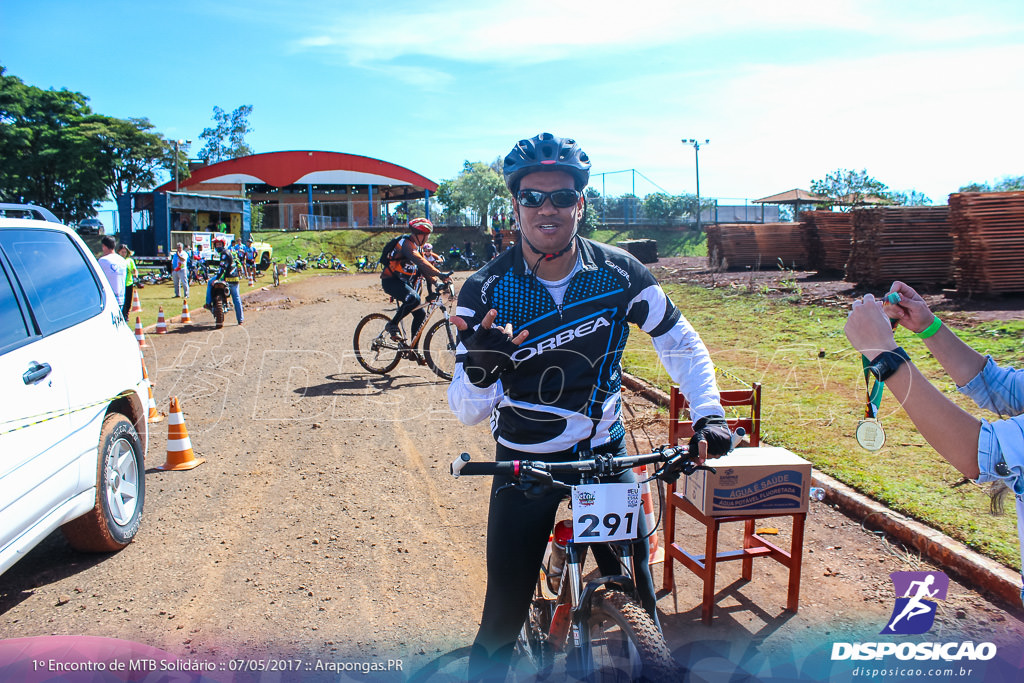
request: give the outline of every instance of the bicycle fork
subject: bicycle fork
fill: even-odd
[[[630,544],[618,543],[609,544],[624,573],[617,575],[605,575],[584,585],[582,569],[586,554],[585,549],[570,541],[566,549],[566,564],[562,580],[564,590],[567,573],[569,596],[571,608],[569,616],[571,620],[570,632],[572,649],[567,662],[571,671],[574,667],[579,675],[593,671],[593,663],[590,648],[591,634],[589,628],[592,595],[597,589],[609,583],[621,584],[630,593],[635,592],[633,578],[634,574],[634,563]],[[551,631],[556,628],[557,619],[553,619]]]

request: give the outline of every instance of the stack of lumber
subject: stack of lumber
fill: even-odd
[[[954,278],[953,263],[954,242],[949,217],[949,206],[931,207],[892,207],[859,209],[851,212],[853,217],[853,237],[846,269],[846,279],[866,287],[887,287],[895,280],[901,280],[912,286],[936,286],[952,283]]]
[[[799,218],[808,225],[807,235],[809,252],[813,266],[819,270],[844,271],[850,254],[853,228],[852,215],[848,212],[836,212],[826,210],[802,211]]]
[[[954,267],[957,290],[963,296],[978,294],[997,294],[1024,291],[1024,192],[999,192],[995,193],[955,193],[949,198],[956,248]]]
[[[807,263],[807,252],[801,231],[802,223],[790,222],[786,223],[745,224],[720,224],[707,226],[709,264],[714,268],[741,269],[745,268],[766,269],[777,269],[781,266],[799,269],[805,268]]]

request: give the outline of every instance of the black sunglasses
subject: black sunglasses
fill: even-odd
[[[529,189],[520,189],[516,196],[517,202],[524,207],[533,208],[540,208],[549,197],[554,207],[561,208],[567,208],[572,206],[577,203],[581,195],[576,189],[561,189],[547,192]]]

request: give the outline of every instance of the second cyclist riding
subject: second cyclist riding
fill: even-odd
[[[407,333],[404,320],[399,325],[399,334],[391,334],[387,328],[393,316],[381,312],[368,314],[356,326],[353,341],[356,359],[363,368],[375,374],[386,374],[392,371],[403,358],[427,365],[432,371],[444,380],[452,380],[455,365],[456,331],[450,320],[449,305],[456,299],[453,284],[441,282],[416,310],[425,309],[423,323],[411,338]],[[432,313],[441,310],[442,318],[431,324]]]

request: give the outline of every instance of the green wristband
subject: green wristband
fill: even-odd
[[[942,327],[942,322],[936,315],[931,324],[925,329],[915,334],[921,339],[927,339],[933,336]]]

